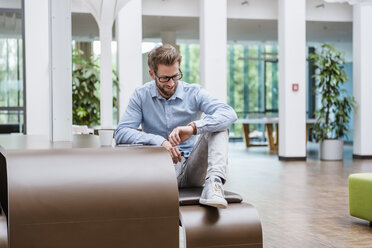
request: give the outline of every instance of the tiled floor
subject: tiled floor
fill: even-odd
[[[352,160],[352,146],[345,146],[345,161],[331,162],[319,161],[318,144],[310,144],[308,148],[308,160],[304,162],[283,162],[278,160],[277,153],[270,153],[266,147],[245,148],[244,143],[231,143],[229,157],[228,180],[224,189],[236,192],[241,194],[246,202],[255,205],[260,215],[262,222],[265,248],[317,247],[332,247],[363,248],[372,247],[372,229],[367,221],[362,220],[349,216],[348,209],[348,188],[347,179],[350,174],[360,172],[372,172],[372,160]]]

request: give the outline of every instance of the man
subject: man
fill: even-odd
[[[162,146],[168,151],[175,167],[179,187],[187,187],[204,186],[200,200],[201,204],[222,208],[227,208],[227,203],[224,197],[222,184],[226,181],[226,173],[228,146],[228,128],[237,118],[235,111],[229,106],[219,101],[198,85],[193,85],[180,81],[182,74],[180,69],[181,57],[175,48],[169,45],[164,45],[152,50],[148,56],[149,73],[153,80],[136,89],[131,98],[127,108],[115,132],[115,143],[138,143]],[[136,130],[141,123],[143,132]],[[206,115],[201,119],[202,112]],[[200,134],[199,139],[195,136]]]

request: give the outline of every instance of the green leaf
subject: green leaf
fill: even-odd
[[[350,121],[352,110],[356,111],[356,104],[354,98],[350,97],[341,97],[341,94],[345,94],[341,87],[348,79],[346,72],[344,70],[344,62],[345,64],[344,54],[338,51],[332,46],[329,44],[323,43],[319,52],[309,54],[309,58],[313,61],[316,69],[313,76],[317,81],[313,90],[320,95],[322,106],[315,112],[315,116],[318,122],[313,126],[314,135],[317,141],[321,141],[328,138],[341,138],[346,137],[349,131],[347,125]]]

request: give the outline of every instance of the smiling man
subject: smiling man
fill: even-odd
[[[115,139],[117,144],[123,143],[136,144],[149,144],[163,146],[169,153],[175,167],[179,187],[191,187],[204,186],[200,200],[200,204],[222,208],[227,207],[222,186],[226,179],[226,171],[228,151],[228,127],[237,119],[235,111],[231,107],[215,98],[204,89],[198,85],[191,84],[181,81],[182,73],[180,69],[181,57],[175,48],[169,45],[164,45],[152,50],[148,56],[149,73],[153,80],[136,89],[131,98],[127,108],[115,132]],[[141,123],[143,131],[137,130]]]

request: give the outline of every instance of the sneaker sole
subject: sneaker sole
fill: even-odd
[[[205,199],[202,199],[202,197],[199,201],[200,204],[209,206],[217,208],[221,208],[223,209],[227,208],[227,203],[224,203],[226,204],[217,201],[213,201]]]

